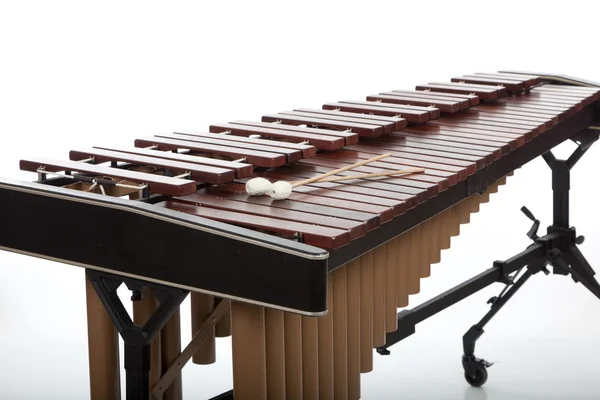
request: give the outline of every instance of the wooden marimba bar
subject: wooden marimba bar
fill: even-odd
[[[373,236],[420,213],[426,216],[378,242],[348,252],[326,275],[326,315],[248,299],[234,293],[216,294],[208,290],[191,290],[192,343],[182,350],[179,311],[174,313],[153,339],[149,348],[149,388],[152,399],[183,399],[181,370],[188,360],[205,365],[217,361],[215,339],[232,336],[233,396],[236,400],[285,399],[361,399],[360,375],[373,371],[373,350],[386,345],[386,335],[398,330],[398,309],[408,307],[410,296],[419,293],[421,279],[431,276],[431,266],[441,261],[442,251],[450,248],[451,241],[499,188],[519,165],[507,170],[427,215],[421,211],[461,185],[472,189],[475,177],[533,144],[552,140],[553,131],[598,101],[600,89],[551,83],[539,76],[513,73],[479,73],[417,86],[414,90],[394,90],[366,96],[364,100],[348,100],[326,103],[320,108],[301,108],[262,116],[261,122],[239,121],[211,125],[207,132],[175,132],[136,139],[132,147],[103,146],[72,150],[68,161],[28,158],[21,161],[21,169],[39,174],[39,182],[50,182],[49,176],[58,176],[55,186],[102,196],[128,198],[161,209],[244,228],[259,235],[273,236],[341,254],[356,243],[373,243]],[[120,399],[118,336],[114,323],[91,283],[87,280],[88,321],[91,399]],[[278,201],[265,196],[249,196],[243,187],[250,178],[292,181],[305,179],[391,151],[392,156],[338,175],[342,176],[420,167],[423,173],[372,179],[358,179],[335,182],[315,182],[295,188],[286,200]],[[143,325],[158,307],[159,300],[150,286],[134,294],[133,323]],[[279,292],[276,286],[264,286],[255,290]]]

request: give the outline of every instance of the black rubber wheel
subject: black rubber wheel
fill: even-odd
[[[475,376],[471,376],[465,372],[465,379],[471,386],[476,387],[480,387],[484,385],[488,378],[488,373],[486,367],[477,363]]]

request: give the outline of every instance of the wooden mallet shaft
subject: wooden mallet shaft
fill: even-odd
[[[317,183],[342,181],[346,180],[359,179],[371,178],[388,176],[415,173],[424,172],[424,168],[406,168],[408,169],[401,170],[384,172],[355,175],[344,176],[325,178],[316,181]],[[291,186],[297,186],[294,181]],[[301,180],[297,182],[302,182]]]
[[[318,181],[322,179],[357,167],[362,166],[375,161],[391,156],[392,153],[387,153],[380,155],[367,160],[364,160],[360,162],[325,173],[305,180],[297,181],[292,184],[292,187],[295,187],[308,184],[314,182]]]

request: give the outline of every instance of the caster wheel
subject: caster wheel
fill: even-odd
[[[486,367],[483,365],[478,363],[473,365],[472,369],[475,375],[471,375],[465,372],[465,379],[471,386],[476,387],[480,387],[484,385],[488,377],[488,373]]]

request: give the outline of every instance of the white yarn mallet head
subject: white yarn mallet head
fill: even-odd
[[[259,196],[267,194],[272,190],[272,183],[264,178],[259,177],[251,179],[246,183],[245,187],[247,193],[253,196]]]
[[[272,183],[266,179],[261,177],[248,180],[246,184],[246,192],[251,195],[254,196],[268,195],[277,200],[282,200],[286,198],[291,194],[293,187],[291,183],[284,181],[279,181]]]

